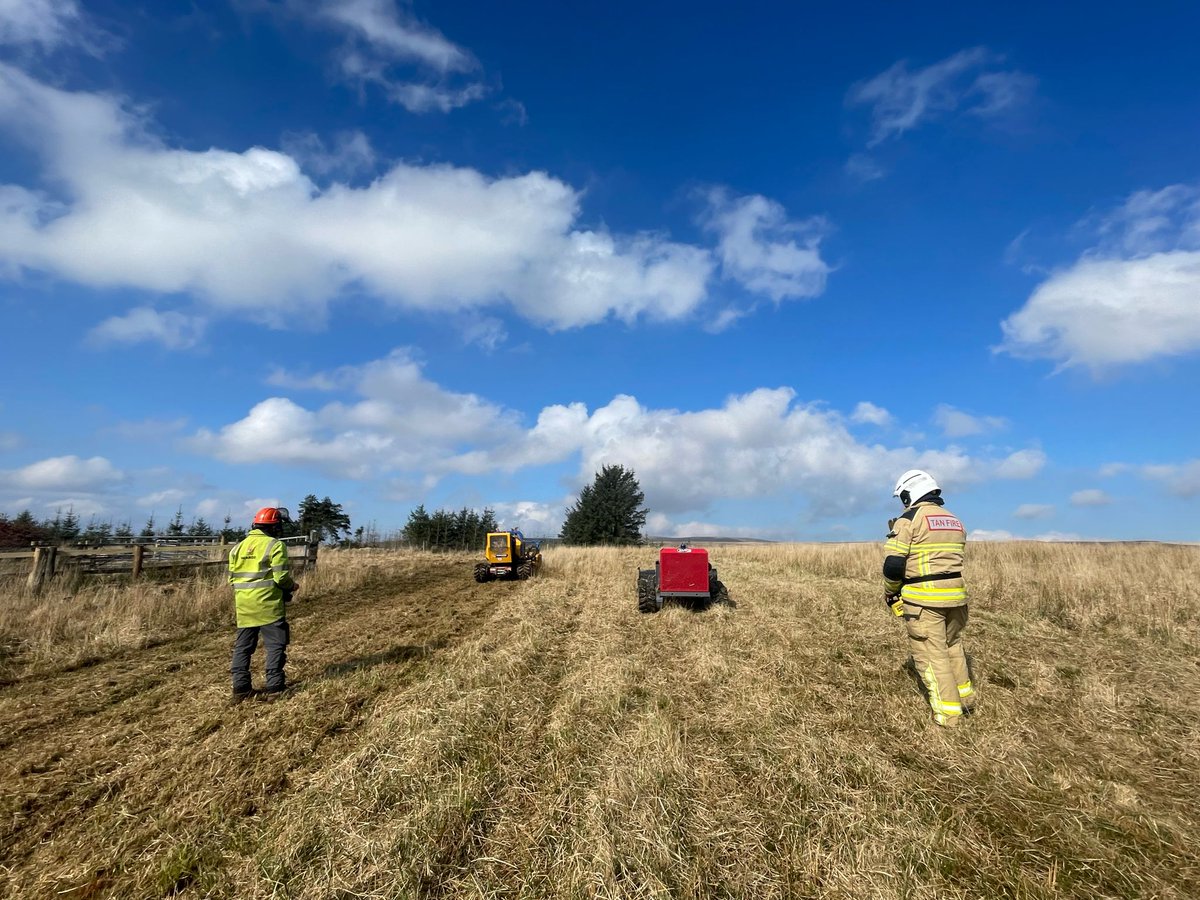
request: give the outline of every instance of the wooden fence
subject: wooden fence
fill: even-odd
[[[137,579],[149,572],[181,573],[226,566],[230,545],[220,536],[210,538],[165,538],[141,539],[136,543],[95,547],[36,546],[26,550],[0,552],[0,574],[26,575],[30,590],[39,590],[47,579],[68,573],[83,575],[125,574]],[[319,542],[317,532],[308,535],[281,539],[287,546],[294,574],[317,566]]]

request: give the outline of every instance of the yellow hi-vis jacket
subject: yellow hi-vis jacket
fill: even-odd
[[[940,499],[932,501],[922,501],[915,504],[894,521],[886,543],[883,570],[885,589],[888,594],[898,595],[906,602],[921,606],[950,607],[965,605],[967,600],[963,571],[966,536],[964,527],[959,519],[943,507]]]
[[[290,573],[290,564],[286,545],[280,540],[255,529],[250,531],[246,538],[232,548],[229,554],[229,581],[234,591],[238,628],[268,625],[285,617],[284,591],[294,589],[295,583]]]

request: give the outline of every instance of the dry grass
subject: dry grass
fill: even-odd
[[[121,652],[153,646],[185,632],[233,624],[233,611],[225,573],[218,567],[175,579],[153,574],[135,583],[123,576],[85,577],[70,573],[50,579],[36,595],[26,589],[24,574],[0,579],[0,684],[33,674],[90,665]],[[371,567],[351,567],[339,563],[340,551],[325,551],[329,564],[313,573],[307,589],[314,591],[342,588],[366,576]]]
[[[30,642],[19,681],[0,690],[4,761],[0,774],[0,893],[10,896],[451,897],[1194,898],[1200,893],[1200,698],[1197,694],[1200,553],[1194,547],[973,545],[969,573],[974,599],[967,641],[983,705],[980,714],[952,733],[936,730],[904,670],[901,633],[878,597],[878,546],[745,546],[714,548],[714,559],[739,608],[637,614],[633,572],[653,559],[653,550],[549,550],[544,577],[528,583],[474,584],[468,556],[330,554],[295,611],[292,673],[304,682],[284,703],[227,708],[228,597],[217,585],[189,589],[211,598],[174,623],[141,609],[150,647],[117,611],[99,613],[63,645],[79,647],[89,628],[127,636],[104,644],[86,670],[53,669],[79,650],[56,656],[38,605],[3,612],[3,632]]]

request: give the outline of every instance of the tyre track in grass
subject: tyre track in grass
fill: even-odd
[[[188,635],[81,668],[0,687],[0,731],[5,745],[0,777],[0,895],[30,896],[93,884],[92,894],[102,897],[155,857],[155,847],[217,817],[255,815],[303,782],[307,775],[350,750],[355,730],[369,718],[378,699],[412,681],[440,651],[467,638],[483,627],[494,609],[494,592],[474,583],[459,559],[427,560],[402,575],[378,573],[358,590],[327,593],[297,604],[291,612],[294,644],[289,649],[289,676],[297,680],[295,690],[279,703],[228,705],[228,662],[233,629]],[[262,652],[255,655],[256,680],[261,680]]]

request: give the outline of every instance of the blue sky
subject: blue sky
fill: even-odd
[[[1194,4],[908,5],[405,3],[398,0],[221,0],[155,3],[0,0],[0,343],[7,372],[0,389],[0,512],[76,513],[140,525],[149,515],[246,519],[259,505],[330,495],[359,524],[394,530],[414,507],[493,506],[504,524],[553,535],[578,490],[604,464],[621,463],[638,473],[655,534],[723,534],[799,540],[878,539],[898,504],[889,496],[897,474],[915,465],[932,471],[975,536],[1197,540],[1200,470],[1195,394],[1200,383],[1200,12]]]

